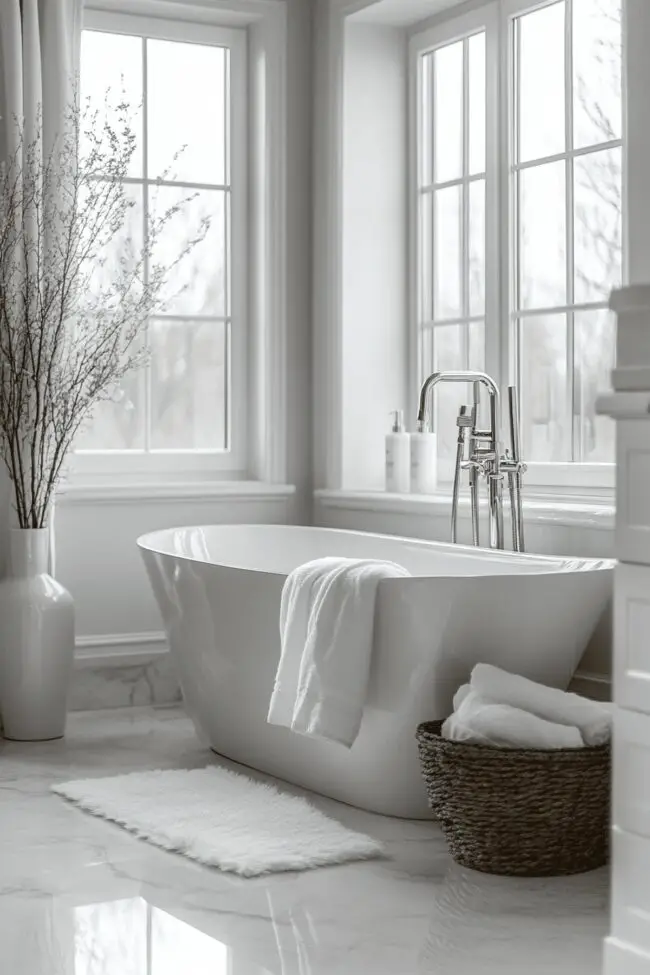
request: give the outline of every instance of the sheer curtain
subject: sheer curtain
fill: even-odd
[[[42,114],[43,153],[46,157],[64,124],[66,108],[71,99],[79,60],[82,0],[0,0],[0,160],[11,158],[16,153],[18,132],[15,119],[24,123],[25,142],[31,142],[36,135],[39,110]],[[11,491],[8,477],[3,465],[0,469],[0,573],[6,564],[7,528],[13,521],[10,505]],[[51,542],[51,568],[54,572],[53,512],[50,520]]]
[[[0,112],[3,118],[4,138],[7,151],[15,147],[15,130],[12,117],[24,118],[27,138],[34,134],[39,105],[42,106],[44,150],[48,149],[61,126],[78,66],[82,0],[3,0],[0,4],[0,42],[3,97]]]

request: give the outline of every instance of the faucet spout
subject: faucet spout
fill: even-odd
[[[476,382],[484,386],[488,391],[491,403],[495,404],[495,409],[491,411],[491,420],[496,419],[497,427],[492,430],[498,435],[498,416],[499,390],[495,381],[487,374],[479,371],[465,370],[457,371],[444,371],[431,374],[425,381],[421,389],[417,419],[418,428],[423,428],[426,421],[426,416],[432,390],[438,383],[472,383]]]
[[[472,384],[474,403],[470,419],[464,406],[458,418],[459,434],[454,485],[455,502],[452,508],[452,541],[456,539],[459,482],[461,469],[469,469],[472,495],[473,529],[474,544],[478,544],[478,474],[487,480],[490,546],[494,548],[504,548],[502,482],[506,471],[509,479],[513,525],[513,548],[523,552],[523,524],[521,494],[521,476],[527,467],[519,458],[519,419],[517,393],[514,387],[509,388],[510,453],[502,451],[500,439],[500,397],[498,385],[486,372],[467,370],[434,372],[424,382],[420,392],[417,419],[418,430],[423,432],[426,426],[427,414],[431,409],[432,390],[440,383]],[[490,410],[489,430],[480,430],[476,427],[479,402],[479,390],[482,385],[488,391]],[[471,426],[468,440],[469,456],[466,463],[464,458],[466,426]]]

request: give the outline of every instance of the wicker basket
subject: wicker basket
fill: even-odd
[[[609,832],[610,744],[579,749],[540,750],[495,748],[445,739],[440,734],[442,721],[422,723],[417,730],[421,767],[428,791],[429,805],[437,816],[454,860],[466,867],[493,874],[528,876],[547,876],[579,873],[602,866],[607,862]]]

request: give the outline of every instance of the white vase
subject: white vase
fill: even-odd
[[[48,574],[49,533],[47,529],[11,529],[10,534],[10,569],[8,577],[0,583],[0,710],[5,738],[24,741],[48,740],[62,737],[65,729],[68,690],[71,678],[74,653],[74,608],[72,598],[66,589]]]

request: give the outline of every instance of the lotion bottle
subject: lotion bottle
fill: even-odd
[[[418,421],[418,430],[410,436],[410,472],[411,492],[418,494],[434,494],[437,487],[437,438],[435,433],[427,430],[424,421]]]
[[[392,411],[393,421],[391,432],[386,435],[385,442],[385,481],[386,491],[392,493],[408,493],[410,485],[410,435],[405,431],[402,410]]]

